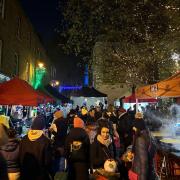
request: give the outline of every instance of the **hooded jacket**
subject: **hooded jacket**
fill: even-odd
[[[20,171],[19,162],[19,141],[16,139],[9,139],[8,143],[3,146],[0,147],[0,151],[5,159],[6,159],[8,171],[9,173],[13,173],[18,172]]]
[[[28,134],[29,135],[24,136],[20,143],[20,151],[21,157],[20,155],[21,175],[21,179],[24,180],[50,180],[49,175],[51,163],[52,153],[50,141],[42,132],[41,130],[30,130]]]

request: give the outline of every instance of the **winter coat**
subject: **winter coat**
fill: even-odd
[[[71,146],[74,141],[78,141],[82,142],[82,146],[81,151],[83,151],[79,154],[77,154],[77,160],[75,161],[81,162],[85,162],[89,163],[89,154],[90,142],[89,137],[85,130],[81,128],[73,128],[73,130],[72,128],[66,138],[65,147],[65,153],[67,158],[72,162],[73,162],[73,159],[71,159]],[[78,158],[79,156],[79,160]]]
[[[67,135],[68,124],[66,120],[67,119],[61,118],[59,118],[54,121],[55,126],[56,124],[57,132],[54,132],[54,143],[55,147],[60,147],[64,146],[65,142],[65,139]]]
[[[7,163],[8,173],[13,173],[18,172],[20,171],[19,158],[19,142],[18,140],[14,138],[15,139],[9,139],[8,143],[3,146],[0,147],[0,151],[6,160]]]
[[[155,149],[156,149],[154,144],[148,133],[144,133],[139,136],[135,138],[134,147],[133,146],[134,152],[134,158],[133,163],[132,170],[138,174],[139,176],[138,180],[155,180],[156,178],[153,159],[156,151]]]
[[[49,180],[49,170],[51,166],[51,162],[52,154],[51,148],[50,141],[47,137],[42,134],[38,135],[36,135],[36,130],[32,131],[32,134],[29,135],[30,132],[24,137],[20,143],[20,155],[21,175],[21,179],[24,180]]]
[[[72,128],[67,136],[65,144],[65,155],[68,161],[68,167],[69,172],[68,175],[68,179],[72,180],[88,180],[89,159],[90,155],[89,157],[90,142],[89,137],[85,130],[81,128]]]
[[[130,145],[132,144],[132,136],[133,138],[132,132],[133,120],[132,120],[130,115],[129,114],[125,112],[126,113],[121,114],[119,117],[117,124],[117,129],[120,139],[121,144],[123,144],[125,148],[125,149]]]
[[[107,159],[112,158],[114,159],[115,157],[115,155],[112,142],[110,142],[108,146],[99,141],[98,138],[95,138],[94,142],[91,145],[90,155],[91,159],[91,166],[93,169],[104,168],[104,164]]]
[[[0,180],[10,180],[8,178],[7,165],[6,161],[4,157],[1,153],[0,151]]]

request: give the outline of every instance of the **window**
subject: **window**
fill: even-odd
[[[0,40],[0,70],[2,66],[2,50],[3,46],[2,48],[3,44],[2,40]]]
[[[0,15],[2,19],[4,19],[4,15],[5,7],[5,0],[0,0]]]
[[[18,76],[19,74],[19,55],[16,53],[15,52],[14,59],[14,75]]]

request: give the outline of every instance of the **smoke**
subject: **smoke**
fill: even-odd
[[[158,136],[163,139],[161,140],[165,143],[169,144],[169,147],[174,148],[177,150],[180,150],[180,105],[176,104],[174,104],[169,107],[163,107],[159,108],[159,107],[152,109],[154,108],[147,108],[145,115],[147,119],[147,124],[150,125],[150,130],[154,130],[157,131],[153,134],[156,136]]]

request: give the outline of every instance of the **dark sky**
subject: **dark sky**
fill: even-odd
[[[52,38],[53,34],[54,36],[54,31],[57,25],[59,17],[58,6],[58,0],[21,0],[23,7],[26,13],[30,19],[34,26],[37,32],[40,34],[42,38],[45,42]]]
[[[83,79],[83,69],[78,67],[77,64],[78,60],[77,58],[73,56],[68,56],[61,53],[63,52],[59,50],[56,43],[57,43],[56,38],[55,28],[57,28],[58,23],[59,19],[61,16],[60,12],[58,10],[58,1],[60,0],[21,0],[24,10],[27,15],[32,23],[35,29],[38,33],[43,41],[46,48],[49,53],[49,55],[50,59],[54,62],[57,70],[57,79],[64,84],[67,85],[81,84]]]

